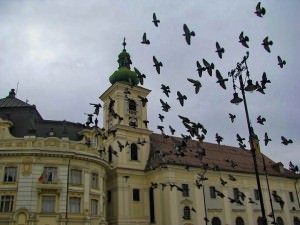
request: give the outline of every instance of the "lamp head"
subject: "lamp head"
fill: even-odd
[[[230,102],[237,105],[241,102],[244,100],[242,99],[238,96],[238,93],[233,93],[233,98]]]
[[[257,87],[255,84],[254,86],[251,79],[250,79],[248,80],[247,81],[247,86],[245,87],[245,91],[253,92],[254,91],[258,88]]]

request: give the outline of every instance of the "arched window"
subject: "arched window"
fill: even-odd
[[[212,221],[212,225],[221,225],[221,220],[217,217],[213,217]]]
[[[241,217],[237,217],[236,220],[236,225],[244,225],[244,221]]]
[[[131,146],[131,152],[130,150],[131,156],[131,160],[138,160],[138,148],[136,144],[134,143],[132,143]]]
[[[191,207],[185,206],[183,211],[184,215],[183,218],[186,220],[190,220],[191,219],[191,215],[190,208]]]
[[[128,100],[129,106],[129,113],[132,114],[136,114],[136,104],[134,100],[130,99]]]
[[[277,225],[284,225],[283,219],[281,217],[277,217],[276,221]]]

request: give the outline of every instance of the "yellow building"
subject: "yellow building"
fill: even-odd
[[[118,57],[119,69],[110,76],[111,86],[99,97],[103,102],[103,128],[96,123],[92,128],[89,120],[86,125],[64,121],[44,120],[35,107],[16,98],[12,89],[7,97],[0,99],[0,225],[133,225],[144,225],[148,224],[161,225],[199,225],[204,224],[221,225],[244,225],[261,224],[261,211],[251,152],[244,149],[192,140],[188,137],[174,137],[163,134],[156,134],[147,128],[147,102],[146,98],[150,91],[138,85],[139,77],[135,72],[130,70],[130,56],[124,48]],[[268,224],[291,225],[299,224],[300,211],[299,194],[299,175],[284,168],[281,163],[276,163],[264,156],[266,172],[263,168],[263,155],[258,155],[257,160],[265,208]],[[186,121],[197,136],[201,126],[190,121]]]

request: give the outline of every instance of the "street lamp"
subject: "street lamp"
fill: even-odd
[[[261,208],[262,218],[263,225],[267,225],[267,220],[266,218],[264,205],[261,186],[260,181],[257,164],[255,143],[256,144],[258,144],[258,139],[254,132],[253,128],[250,121],[249,116],[245,93],[245,91],[253,92],[253,91],[257,89],[257,85],[253,85],[251,78],[250,80],[250,75],[247,64],[247,60],[249,56],[249,52],[246,52],[246,56],[244,56],[242,61],[238,63],[237,64],[236,68],[232,70],[228,73],[228,76],[232,78],[233,82],[233,87],[234,91],[233,98],[230,102],[237,105],[243,101],[246,115],[247,123],[249,134],[250,149],[252,153],[253,160],[257,185],[259,196],[260,204]],[[240,90],[242,94],[242,98],[239,97],[237,92],[235,91],[238,89]],[[243,79],[243,71],[247,71],[246,72],[245,82]],[[239,88],[235,83],[236,79],[239,79]],[[247,80],[247,85],[245,88],[245,83]]]

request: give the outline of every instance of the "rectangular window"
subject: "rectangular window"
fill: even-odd
[[[98,182],[98,174],[96,173],[92,173],[91,176],[91,186],[92,188],[97,189],[99,187]]]
[[[57,182],[57,168],[55,167],[44,167],[43,173],[42,174],[40,178],[39,179],[40,182]]]
[[[98,215],[98,200],[94,199],[92,199],[91,202],[91,215],[96,216],[94,215]]]
[[[185,197],[189,197],[189,188],[188,184],[182,184],[182,190],[183,188],[182,196]]]
[[[290,202],[294,202],[294,199],[293,192],[289,192],[289,194]]]
[[[82,183],[82,171],[77,169],[71,169],[70,178],[70,183],[76,185],[81,185]]]
[[[216,194],[215,190],[216,190],[214,186],[210,186],[209,188],[210,192],[210,197],[211,199],[215,199],[216,198]]]
[[[140,201],[140,190],[138,189],[133,189],[133,201]]]
[[[14,196],[12,195],[3,195],[2,197],[1,195],[0,211],[1,212],[12,212],[13,210]]]
[[[254,196],[255,200],[259,200],[259,193],[258,189],[254,189]]]
[[[155,207],[154,202],[154,189],[152,188],[150,188],[149,193],[149,198],[150,208],[149,206],[150,212],[150,221],[151,223],[155,223],[155,212],[154,205]]]
[[[81,198],[79,197],[70,197],[69,200],[69,212],[72,213],[80,213],[81,205]]]
[[[4,176],[4,182],[16,182],[17,171],[17,167],[5,167]]]
[[[107,201],[108,203],[111,202],[112,198],[112,194],[110,190],[108,190],[107,193]]]
[[[233,198],[235,199],[239,199],[239,189],[237,188],[233,188]]]
[[[55,204],[56,196],[42,196],[42,212],[50,213],[54,213],[55,211]]]

